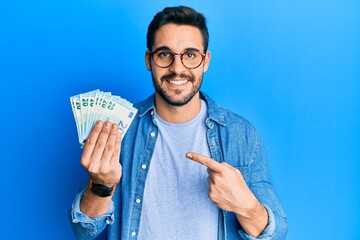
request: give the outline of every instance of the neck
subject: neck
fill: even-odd
[[[159,96],[156,92],[155,96],[155,100],[156,112],[159,117],[167,122],[177,124],[187,122],[191,120],[200,112],[201,106],[201,102],[199,93],[196,94],[191,100],[191,101],[186,104],[182,106],[175,106],[168,103],[163,100],[161,96]]]

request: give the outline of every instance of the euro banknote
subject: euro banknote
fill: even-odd
[[[71,105],[77,129],[79,143],[82,148],[95,123],[99,120],[104,121],[110,121],[118,124],[123,139],[137,112],[137,109],[133,107],[133,104],[120,96],[112,95],[111,92],[103,92],[98,89],[96,90],[72,96],[70,98]]]

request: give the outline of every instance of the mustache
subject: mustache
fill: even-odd
[[[171,73],[166,75],[165,75],[160,78],[163,81],[169,81],[175,78],[185,79],[191,81],[189,82],[194,82],[194,77],[193,77],[190,75],[189,75],[182,73],[179,75],[175,73]]]

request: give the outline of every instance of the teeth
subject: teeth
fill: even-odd
[[[174,80],[169,82],[172,84],[177,85],[179,85],[177,86],[182,85],[188,82],[188,80],[182,80],[176,81]]]

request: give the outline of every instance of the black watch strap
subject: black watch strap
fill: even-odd
[[[92,183],[91,187],[91,191],[96,195],[100,197],[106,197],[111,196],[112,192],[114,188],[114,185],[113,187],[109,187],[105,185],[101,184]]]

